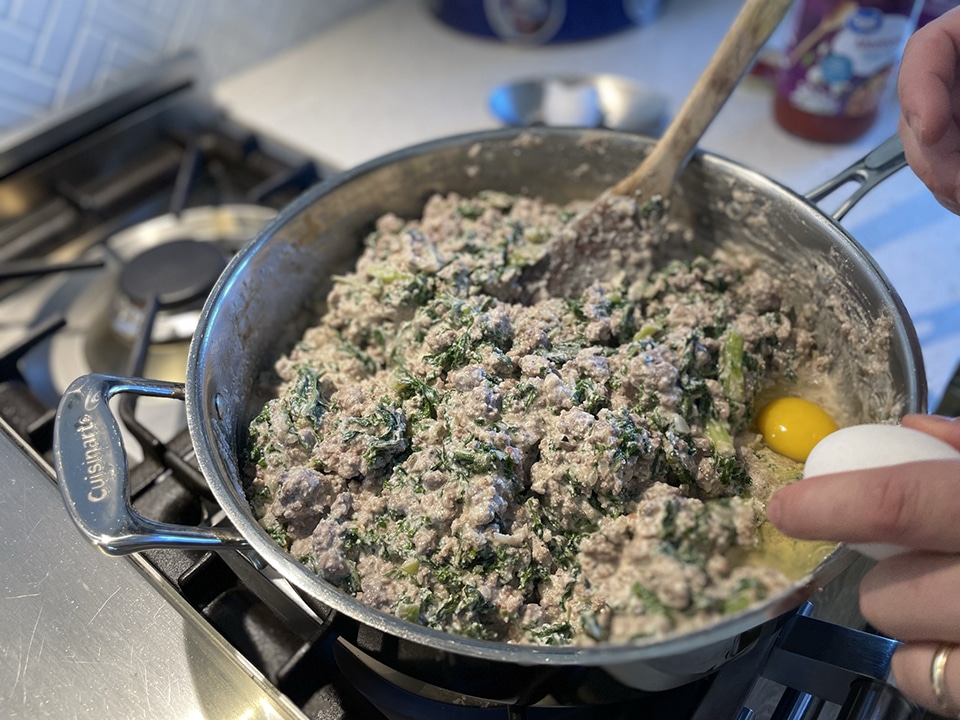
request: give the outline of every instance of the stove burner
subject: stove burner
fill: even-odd
[[[158,313],[151,321],[151,342],[164,343],[191,340],[203,302],[227,264],[228,254],[216,243],[185,239],[169,241],[146,250],[124,264],[119,274],[116,294],[113,299],[111,323],[113,330],[126,341],[133,343],[144,330],[144,325],[151,313]]]
[[[143,376],[183,382],[189,345],[204,299],[230,257],[276,214],[274,209],[255,205],[224,205],[189,208],[178,214],[161,215],[112,235],[103,248],[108,264],[106,270],[77,294],[66,313],[69,331],[55,335],[51,355],[51,372],[54,384],[61,392],[75,377],[92,372],[122,375],[131,373],[131,352],[152,309],[146,304],[157,303]]]
[[[226,254],[216,245],[189,239],[168,242],[143,252],[125,264],[119,276],[119,289],[138,306],[145,307],[154,299],[162,309],[174,307],[204,299],[213,287],[228,262]]]

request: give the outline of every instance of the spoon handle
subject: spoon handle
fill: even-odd
[[[763,45],[785,16],[793,0],[746,0],[707,66],[678,112],[650,153],[633,172],[615,185],[610,191],[616,195],[632,195],[640,189],[646,197],[668,195],[674,182],[695,148],[697,143]]]

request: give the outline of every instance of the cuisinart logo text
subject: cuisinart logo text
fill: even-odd
[[[105,500],[108,496],[105,473],[106,468],[96,427],[90,415],[84,414],[79,419],[76,428],[83,450],[83,462],[85,477],[89,490],[87,496],[88,501],[95,503]]]

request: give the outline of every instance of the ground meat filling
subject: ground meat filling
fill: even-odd
[[[746,607],[789,584],[780,572],[736,561],[756,544],[761,502],[748,475],[743,455],[757,451],[749,425],[754,399],[776,377],[787,377],[813,356],[809,333],[797,332],[777,280],[757,269],[742,270],[718,257],[668,261],[660,269],[591,286],[578,298],[531,297],[524,275],[542,256],[550,239],[567,228],[575,209],[488,191],[476,197],[436,196],[427,203],[422,219],[406,221],[389,214],[379,220],[353,273],[337,278],[321,319],[275,367],[276,396],[251,423],[247,490],[254,514],[277,542],[319,575],[370,606],[422,625],[471,637],[537,644],[619,643],[694,627]],[[638,212],[634,203],[617,203],[614,210],[630,220],[649,249],[677,239],[661,213]]]

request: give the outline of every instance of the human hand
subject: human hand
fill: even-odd
[[[960,8],[954,8],[916,31],[905,46],[897,84],[901,110],[899,130],[909,165],[942,205],[960,215],[960,74],[957,67],[960,62]]]
[[[936,712],[960,715],[960,649],[945,666],[943,696],[950,705],[939,704],[931,683],[931,670],[937,650],[945,642],[948,647],[960,644],[960,461],[943,460],[808,477],[778,491],[768,503],[768,517],[783,533],[800,539],[891,543],[911,547],[913,551],[882,560],[864,576],[860,589],[860,609],[865,618],[881,632],[905,642],[890,660],[897,687],[911,699]],[[960,422],[934,416],[908,415],[901,424],[928,433],[960,449]]]

